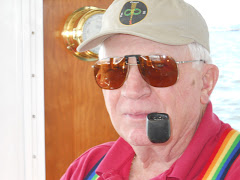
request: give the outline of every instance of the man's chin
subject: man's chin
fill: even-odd
[[[146,132],[146,130],[137,129],[132,131],[131,131],[126,138],[123,138],[132,146],[146,146],[154,144],[148,139]]]

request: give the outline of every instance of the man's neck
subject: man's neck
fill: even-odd
[[[162,144],[160,143],[153,144],[146,146],[132,146],[134,150],[136,155],[134,159],[133,160],[129,179],[144,179],[148,178],[149,179],[154,177],[162,173],[170,168],[174,163],[183,153],[189,144],[197,128],[195,125],[195,128],[189,128],[180,135],[180,138],[177,138],[171,137],[168,142]]]

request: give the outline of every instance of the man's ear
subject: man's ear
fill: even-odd
[[[203,72],[202,77],[203,86],[201,92],[201,96],[200,100],[202,104],[207,104],[209,101],[210,96],[217,82],[219,74],[219,70],[217,66],[212,64],[205,64],[203,68]]]

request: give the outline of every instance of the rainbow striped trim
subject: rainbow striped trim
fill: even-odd
[[[99,176],[96,174],[92,177],[92,179],[90,180],[97,180]]]
[[[229,170],[234,162],[238,157],[240,153],[240,133],[237,131],[230,128],[225,131],[220,139],[220,140],[215,149],[208,162],[204,168],[199,178],[199,179],[208,180],[221,180],[225,178]]]
[[[100,177],[96,174],[96,170],[100,163],[103,159],[105,156],[105,154],[94,166],[87,175],[84,179],[85,180],[96,180]]]

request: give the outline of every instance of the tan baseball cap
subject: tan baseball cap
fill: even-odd
[[[209,34],[207,24],[199,12],[193,7],[182,0],[141,0],[137,1],[121,0],[115,0],[106,11],[102,20],[102,28],[100,33],[88,39],[78,46],[77,51],[82,52],[93,48],[100,44],[109,37],[115,34],[129,34],[144,38],[157,42],[170,45],[184,45],[196,42],[200,44],[210,52],[209,41]]]

